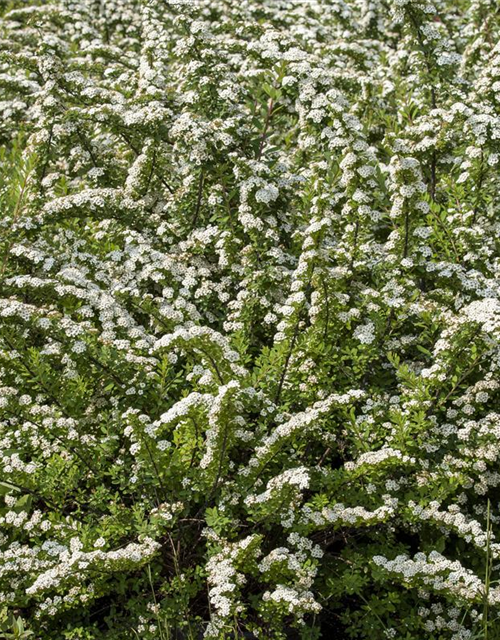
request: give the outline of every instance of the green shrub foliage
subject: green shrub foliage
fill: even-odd
[[[500,379],[499,155],[500,151],[500,10],[496,0],[1,0],[0,15],[0,637],[45,640],[169,640],[189,638],[472,640],[500,638]]]

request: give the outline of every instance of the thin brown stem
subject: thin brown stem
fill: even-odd
[[[272,98],[268,101],[268,106],[263,131],[260,139],[259,146],[257,154],[257,160],[260,160],[262,156],[265,144],[267,134],[273,113],[274,107],[274,102]]]
[[[203,169],[200,173],[198,185],[197,198],[194,217],[193,216],[192,226],[193,230],[196,226],[201,208],[203,194],[203,190],[204,180],[205,179]]]

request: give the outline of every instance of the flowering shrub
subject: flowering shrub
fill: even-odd
[[[273,638],[343,638],[459,640],[500,637],[500,471],[500,266],[498,213],[500,133],[500,13],[495,0],[105,0],[1,1],[0,245],[0,637],[78,640]]]

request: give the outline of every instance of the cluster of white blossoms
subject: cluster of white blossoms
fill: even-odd
[[[288,488],[296,487],[300,491],[308,488],[310,480],[308,470],[304,467],[300,467],[295,469],[288,469],[281,474],[272,478],[268,482],[266,490],[262,493],[258,495],[248,495],[245,499],[245,504],[249,506],[267,502],[274,498],[275,499],[283,493]]]
[[[208,574],[209,596],[211,605],[214,609],[214,614],[205,632],[204,637],[217,639],[223,631],[227,620],[236,614],[243,611],[243,607],[238,601],[237,595],[240,587],[246,583],[246,576],[238,570],[239,565],[243,563],[245,559],[259,554],[257,534],[245,538],[235,543],[224,543],[221,551],[212,555],[208,561],[206,569]]]
[[[26,589],[26,593],[33,595],[52,589],[67,580],[79,582],[87,574],[89,569],[94,565],[110,570],[118,570],[124,565],[145,564],[158,549],[160,544],[147,537],[142,543],[132,543],[119,550],[105,552],[98,549],[94,551],[86,552],[81,551],[82,543],[77,539],[72,539],[69,550],[64,550],[58,557],[51,568],[41,573],[32,584]],[[96,546],[101,546],[99,542]]]
[[[313,593],[309,591],[299,591],[290,587],[282,585],[278,585],[274,591],[270,592],[265,592],[262,600],[267,601],[271,600],[279,604],[284,604],[289,613],[295,614],[300,620],[305,613],[319,613],[322,607],[315,601]]]
[[[494,298],[486,298],[471,303],[461,310],[464,315],[471,321],[476,323],[481,324],[482,330],[486,333],[498,334],[500,327],[500,303],[498,299]]]
[[[397,556],[393,561],[381,556],[373,556],[373,562],[388,572],[400,575],[403,580],[415,584],[421,584],[435,592],[446,591],[457,594],[462,598],[475,602],[480,602],[484,595],[485,588],[483,582],[470,570],[463,567],[459,561],[450,561],[435,550],[427,556],[423,553],[416,554],[413,559],[405,555]],[[500,596],[500,589],[493,588],[487,592],[488,601],[494,604],[498,603]]]
[[[411,501],[407,504],[416,517],[423,521],[431,521],[441,524],[448,529],[453,530],[459,535],[464,538],[466,542],[472,542],[476,545],[481,548],[489,547],[489,552],[494,559],[500,556],[500,547],[499,543],[494,542],[495,537],[491,532],[483,530],[480,523],[476,520],[470,520],[461,512],[458,505],[451,505],[447,511],[439,510],[439,503],[434,501],[428,504],[425,508]]]
[[[498,234],[500,138],[500,16],[495,0],[268,0],[232,2],[225,0],[15,0],[0,3],[0,624],[19,618],[38,640],[204,637],[217,640],[239,637],[356,637],[461,640],[490,636],[499,625],[500,425],[500,268]]]
[[[373,322],[367,322],[366,324],[358,326],[355,330],[353,335],[360,343],[365,344],[370,344],[375,341],[376,336],[374,332],[375,328]]]
[[[322,608],[310,590],[318,572],[318,560],[323,557],[322,549],[307,538],[293,531],[287,538],[287,543],[292,548],[282,547],[274,549],[260,561],[258,567],[267,582],[272,582],[276,585],[273,591],[266,591],[263,595],[263,601],[267,602],[271,601],[284,606],[284,611],[295,615],[303,625],[306,613],[319,613]],[[293,582],[287,585],[279,583],[284,577],[293,576]]]
[[[368,525],[385,521],[395,514],[398,503],[398,499],[394,498],[389,495],[382,496],[384,504],[372,511],[368,510],[362,506],[348,507],[341,503],[336,504],[331,507],[324,507],[321,512],[313,512],[304,508],[304,520],[312,522],[317,526],[324,526],[328,524],[332,524],[337,526]]]

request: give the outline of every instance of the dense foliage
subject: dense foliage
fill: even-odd
[[[40,640],[172,640],[176,638],[342,638],[459,640],[500,638],[500,468],[500,195],[500,9],[496,0],[2,0],[0,12],[0,637]]]

